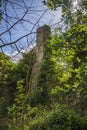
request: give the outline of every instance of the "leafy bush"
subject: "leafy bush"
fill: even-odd
[[[57,109],[56,111],[54,110],[48,113],[48,116],[47,116],[43,118],[38,118],[38,120],[33,120],[33,121],[30,126],[30,130],[86,130],[87,128],[87,119],[83,118],[75,113],[73,112],[71,112],[67,110]]]
[[[71,114],[70,117],[70,126],[71,124],[70,128],[72,128],[69,130],[86,130],[87,128],[87,120],[84,116],[83,118],[80,116],[75,114]]]
[[[7,103],[5,97],[1,97],[0,100],[0,118],[4,116],[6,116],[6,111]]]

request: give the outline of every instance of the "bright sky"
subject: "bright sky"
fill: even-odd
[[[47,7],[43,5],[42,0],[24,0],[25,3],[22,2],[22,0],[8,0],[11,2],[13,1],[13,3],[10,3],[7,5],[7,9],[5,13],[6,13],[10,16],[8,17],[5,15],[3,15],[3,19],[4,18],[1,22],[0,27],[0,34],[2,33],[4,34],[0,37],[1,40],[2,39],[4,43],[7,43],[12,42],[16,40],[22,36],[32,31],[32,32],[36,32],[36,29],[41,26],[45,24],[50,25],[52,28],[56,26],[56,22],[57,24],[60,20],[61,14],[61,9],[59,8],[55,11],[47,10],[46,12]],[[27,50],[28,46],[29,46],[36,43],[35,38],[35,33],[34,35],[30,35],[26,38],[24,38],[17,43],[17,45],[22,51]],[[11,47],[8,46],[3,49],[7,54],[14,55],[17,53],[15,46],[11,46]],[[14,24],[16,25],[12,28],[11,28],[9,32],[5,33],[3,33],[5,31],[11,27],[15,22],[23,16],[24,12],[26,12],[26,8],[28,9],[28,13],[25,16],[23,20],[23,21],[18,22],[18,24]],[[0,40],[0,44],[2,44],[2,41]],[[22,5],[21,6],[17,5],[18,4]],[[3,7],[2,9],[4,10],[4,6]],[[13,4],[16,3],[18,3],[17,4]],[[4,4],[5,4],[4,2],[3,6]],[[43,18],[42,16],[43,14]]]

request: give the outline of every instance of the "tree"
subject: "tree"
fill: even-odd
[[[68,27],[72,26],[74,24],[79,23],[77,22],[81,21],[82,16],[86,15],[85,16],[86,20],[87,18],[86,14],[87,12],[87,4],[85,0],[80,0],[79,2],[75,0],[45,0],[44,3],[44,4],[48,6],[48,8],[52,9],[56,9],[57,7],[61,7],[62,9],[62,17],[65,24],[69,26]]]
[[[57,101],[61,99],[62,97],[62,101],[66,102],[66,104],[69,103],[69,105],[78,111],[78,110],[83,112],[84,113],[86,111],[87,105],[85,101],[86,97],[86,85],[87,67],[86,63],[87,61],[87,41],[86,37],[87,31],[87,23],[81,24],[79,23],[78,25],[76,24],[65,33],[59,36],[60,37],[54,35],[52,39],[50,41],[50,47],[52,50],[52,54],[51,59],[54,63],[54,67],[56,72],[56,82],[58,82],[56,86],[51,90],[51,95],[57,96]],[[59,93],[59,97],[58,95]]]
[[[36,37],[35,39],[36,31],[37,27],[41,26],[42,24],[45,20],[44,16],[48,13],[49,13],[47,8],[43,7],[39,7],[39,3],[38,1],[34,1],[30,0],[30,1],[23,0],[19,1],[8,0],[4,0],[0,2],[2,2],[2,6],[1,10],[2,18],[0,26],[1,26],[0,35],[0,51],[7,53],[5,52],[11,53],[12,56],[14,56],[20,53],[22,54],[23,52],[29,50],[33,45],[34,47],[35,43]],[[49,22],[50,24],[50,21]]]
[[[65,38],[68,40],[65,42],[69,42],[69,47],[70,45],[73,49],[74,47],[74,56],[72,60],[73,65],[72,68],[72,75],[71,79],[72,77],[71,85],[73,82],[76,90],[76,93],[80,94],[78,95],[80,99],[80,103],[79,104],[81,108],[82,112],[86,107],[86,102],[84,102],[85,100],[83,102],[82,97],[86,96],[83,94],[82,93],[83,89],[87,88],[86,87],[86,85],[85,87],[86,83],[85,79],[87,74],[86,64],[87,60],[87,52],[86,54],[87,48],[86,36],[87,30],[87,23],[83,24],[79,24],[75,26],[68,32],[67,37],[69,38]],[[83,108],[81,104],[83,104],[84,107]]]
[[[30,108],[29,103],[28,105],[25,101],[26,95],[25,87],[23,85],[23,80],[19,80],[17,83],[17,89],[16,87],[17,90],[16,95],[14,101],[14,103],[10,106],[8,108],[8,114],[11,119],[10,126],[10,130],[11,128],[15,130],[15,128],[18,129],[24,130],[25,128],[25,123],[27,122],[25,122],[27,118],[28,114],[28,112]]]
[[[15,67],[15,64],[13,63],[12,62],[8,56],[2,53],[0,53],[0,95],[1,99],[0,97],[0,102],[4,104],[1,105],[5,106],[1,109],[1,114],[0,112],[1,115],[5,115],[7,112],[6,107],[10,105],[8,104],[11,104],[13,100],[14,96],[15,89],[15,85],[16,83],[14,78],[13,75]]]

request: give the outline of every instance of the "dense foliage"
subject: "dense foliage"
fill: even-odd
[[[44,0],[43,3],[50,9],[56,10],[59,6],[60,7],[62,11],[62,19],[61,20],[66,24],[64,25],[68,28],[73,25],[76,24],[76,23],[81,21],[83,15],[84,16],[85,16],[87,20],[87,1],[85,0]]]
[[[0,90],[1,94],[0,103],[0,112],[1,116],[6,112],[7,106],[8,108],[8,115],[10,120],[9,127],[11,129],[20,129],[24,130],[28,129],[32,130],[36,129],[41,130],[45,129],[54,130],[58,129],[61,130],[68,130],[66,129],[73,130],[85,130],[87,125],[86,114],[87,116],[87,102],[86,104],[87,96],[86,82],[87,72],[87,36],[86,38],[87,32],[87,26],[86,21],[84,24],[80,24],[80,23],[75,25],[65,33],[59,35],[52,35],[50,39],[45,45],[44,56],[40,66],[40,74],[38,80],[37,89],[33,90],[34,92],[33,103],[33,107],[31,104],[31,99],[32,95],[29,94],[28,86],[29,79],[32,71],[32,67],[36,60],[35,59],[36,57],[33,50],[29,52],[30,53],[24,55],[23,59],[20,60],[18,64],[16,64],[12,63],[9,57],[4,54],[0,53]],[[82,118],[81,115],[85,115]],[[64,105],[65,107],[62,106]],[[43,112],[43,117],[42,115]]]
[[[14,130],[87,130],[87,118],[86,120],[87,114],[87,73],[87,19],[86,12],[83,15],[83,11],[80,17],[82,19],[78,19],[75,24],[70,25],[68,29],[64,33],[60,34],[56,34],[52,35],[50,39],[46,43],[44,46],[44,55],[42,61],[40,65],[40,72],[37,83],[36,87],[33,91],[33,96],[31,92],[30,94],[29,84],[31,77],[33,65],[35,64],[36,60],[36,55],[34,49],[23,55],[23,58],[15,65],[6,54],[0,53],[0,117],[4,116],[8,116],[9,120],[9,129]],[[48,0],[48,3],[53,2],[55,6],[64,2],[66,5],[69,4],[68,1],[58,1]],[[86,5],[83,0],[82,2],[80,2],[82,10],[82,6],[86,10]],[[6,113],[8,109],[8,114]]]
[[[2,53],[0,53],[0,117],[5,115],[6,113],[6,107],[10,105],[11,104],[14,97],[15,90],[16,88],[16,84],[17,78],[14,76],[13,76],[15,68],[15,64],[13,63],[12,62],[9,57]]]
[[[50,112],[48,112],[47,116],[42,118],[43,119],[39,119],[38,117],[38,120],[34,122],[33,126],[31,123],[30,130],[37,130],[35,129],[42,130],[86,130],[87,128],[87,119],[85,118],[83,118],[75,113],[68,110],[67,108],[67,111],[63,109],[65,108],[59,108],[61,107],[56,106],[56,109],[55,109]]]

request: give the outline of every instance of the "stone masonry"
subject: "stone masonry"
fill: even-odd
[[[33,47],[33,51],[35,51],[36,57],[36,61],[33,66],[31,76],[29,83],[29,87],[31,94],[32,92],[35,88],[36,88],[39,74],[40,72],[40,66],[43,58],[44,52],[44,48],[45,50],[44,45],[44,43],[45,45],[48,38],[49,38],[50,34],[51,30],[50,32],[50,27],[46,25],[43,26],[37,29],[36,37],[36,41],[37,43],[35,47],[34,49]]]

